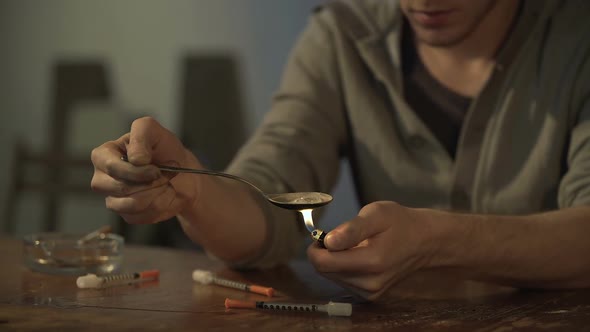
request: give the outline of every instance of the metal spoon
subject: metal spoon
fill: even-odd
[[[329,203],[333,200],[332,196],[328,194],[320,192],[293,192],[287,193],[269,194],[264,192],[254,184],[238,176],[222,172],[216,171],[168,166],[162,165],[155,165],[162,171],[181,173],[188,173],[210,175],[228,178],[242,182],[249,185],[255,189],[270,202],[275,205],[284,209],[295,210],[314,209],[325,205]],[[125,161],[129,161],[125,155],[120,158]]]

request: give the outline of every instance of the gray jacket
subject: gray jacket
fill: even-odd
[[[348,158],[352,167],[359,199],[362,205],[379,200],[392,200],[410,207],[424,207],[492,214],[526,214],[590,203],[590,19],[590,2],[582,0],[524,0],[523,12],[498,56],[496,68],[486,86],[468,110],[459,140],[456,158],[452,158],[427,127],[404,101],[400,49],[402,17],[395,0],[350,0],[324,6],[313,14],[293,50],[271,109],[260,127],[230,165],[227,171],[250,179],[268,192],[303,191],[330,191],[337,181],[340,158]],[[265,204],[270,230],[267,249],[262,256],[243,262],[238,266],[267,266],[284,261],[297,252],[302,242],[303,224],[295,214]]]

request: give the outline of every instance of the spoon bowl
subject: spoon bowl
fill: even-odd
[[[328,194],[320,192],[290,192],[292,193],[269,194],[265,194],[266,197],[271,203],[284,209],[297,210],[314,209],[325,205],[329,203],[333,200],[332,196]]]
[[[161,165],[155,165],[162,171],[180,173],[190,173],[216,176],[228,178],[242,182],[250,186],[255,189],[271,203],[274,205],[284,209],[295,210],[304,210],[317,208],[329,204],[333,199],[332,195],[320,192],[296,192],[269,194],[264,192],[257,186],[245,179],[238,176],[222,172],[216,171],[169,166]],[[120,158],[124,161],[128,161],[126,155]]]

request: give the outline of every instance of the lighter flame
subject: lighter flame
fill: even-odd
[[[310,233],[311,232],[315,229],[315,228],[312,215],[312,209],[306,209],[302,210],[299,210],[299,211],[302,215],[303,216],[306,227]]]

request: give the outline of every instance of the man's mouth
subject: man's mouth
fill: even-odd
[[[454,10],[450,9],[448,10],[410,10],[410,14],[414,19],[419,24],[429,28],[434,28],[439,27],[447,23],[450,17]]]

